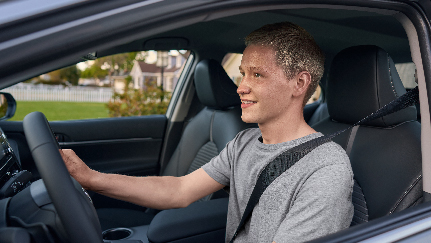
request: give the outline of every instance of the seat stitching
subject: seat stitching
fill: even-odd
[[[363,209],[368,211],[368,208],[365,207],[357,203],[355,203],[355,206],[357,206]],[[356,209],[355,208],[355,210],[356,210]],[[359,210],[358,209],[358,211],[359,211]]]
[[[353,195],[353,193],[358,193],[360,195],[364,195],[358,192],[353,192],[352,195],[352,197],[361,201],[365,201],[362,199],[365,199],[365,197],[361,198]]]
[[[397,98],[398,96],[398,95],[395,89],[394,82],[393,84],[393,79],[391,71],[390,62],[389,54],[387,54],[388,63],[389,71],[390,80],[393,92]]]
[[[213,142],[213,127],[214,119],[216,111],[214,110],[211,118],[210,125],[210,141]]]
[[[355,212],[357,212],[367,217],[365,218],[364,218],[356,214],[354,216],[362,219],[367,220],[369,216],[369,215],[361,211],[355,209]]]
[[[404,199],[407,195],[419,181],[422,177],[422,174],[418,176],[415,180],[403,194],[398,200],[394,207],[390,210],[389,214],[391,214],[396,210],[399,205]]]

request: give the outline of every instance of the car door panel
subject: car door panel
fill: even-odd
[[[59,121],[50,122],[53,131],[59,139],[60,146],[65,149],[73,149],[77,154],[89,167],[102,172],[113,173],[117,173],[140,176],[147,175],[154,175],[158,173],[160,152],[162,147],[167,117],[162,115],[117,118]],[[0,122],[0,126],[9,138],[17,143],[19,147],[19,154],[24,168],[30,171],[38,177],[31,155],[26,143],[21,122],[9,122]]]
[[[116,173],[132,175],[153,175],[157,174],[158,164],[158,158],[162,143],[162,139],[144,138],[142,139],[126,139],[110,140],[109,142],[101,141],[95,141],[90,143],[86,142],[66,142],[60,143],[61,147],[65,149],[73,149],[77,155],[83,159],[92,169],[108,173]]]

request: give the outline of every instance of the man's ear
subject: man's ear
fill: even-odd
[[[307,71],[302,71],[296,75],[295,80],[296,82],[294,87],[294,91],[293,95],[296,96],[300,96],[306,93],[307,90],[311,82],[311,76],[309,72]]]

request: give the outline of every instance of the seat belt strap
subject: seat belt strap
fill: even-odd
[[[315,148],[329,141],[334,137],[354,127],[364,123],[393,113],[413,105],[419,101],[419,95],[418,86],[392,101],[378,110],[349,127],[331,134],[319,137],[298,145],[285,151],[280,154],[263,169],[259,175],[240,222],[230,242],[233,243],[236,237],[250,217],[254,207],[258,202],[261,196],[267,187],[279,176],[310,152]]]
[[[353,145],[354,139],[355,141],[356,134],[359,128],[359,125],[356,126],[354,126],[351,131],[346,148],[346,154],[347,154],[349,158],[350,156],[350,155]]]

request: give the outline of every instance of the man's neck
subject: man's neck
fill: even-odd
[[[304,119],[302,115],[295,117],[290,116],[289,118],[278,121],[274,121],[270,123],[262,124],[258,124],[262,134],[263,144],[275,144],[294,140],[317,132],[307,124]]]

